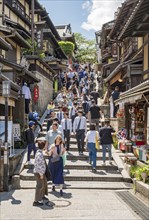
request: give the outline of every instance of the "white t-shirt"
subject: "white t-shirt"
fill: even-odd
[[[88,131],[86,135],[86,139],[88,143],[96,143],[96,138],[97,132],[94,130],[90,130],[92,131]]]

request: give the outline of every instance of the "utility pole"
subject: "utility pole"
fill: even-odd
[[[35,36],[34,31],[34,11],[35,13],[34,4],[34,0],[31,0],[31,35],[33,50],[33,55],[34,53],[34,48],[35,50],[34,45],[34,40]]]

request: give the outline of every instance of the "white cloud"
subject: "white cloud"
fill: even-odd
[[[85,9],[90,10],[91,8],[90,9],[91,5],[91,1],[88,0],[86,1],[82,4],[82,9]]]
[[[122,5],[120,4],[125,1],[123,0],[89,0],[85,2],[84,2],[82,6],[82,7],[84,10],[88,10],[89,13],[86,21],[83,22],[81,26],[82,28],[89,31],[90,30],[96,30],[94,31],[100,30],[103,24],[114,19],[114,14],[117,10],[118,7]]]

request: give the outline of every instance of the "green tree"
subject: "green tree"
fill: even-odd
[[[74,44],[72,42],[66,41],[60,41],[59,44],[62,49],[67,56],[71,56],[73,54],[74,48]]]
[[[37,55],[42,59],[45,57],[45,54],[43,50],[39,50],[37,47],[37,43],[38,42],[34,41],[34,45],[33,47],[32,40],[31,39],[27,39],[27,41],[31,46],[32,47],[28,49],[24,48],[22,50],[22,54],[25,55],[34,55],[32,54]]]
[[[87,62],[94,63],[98,60],[97,59],[95,44],[95,40],[89,40],[84,37],[83,37],[81,33],[75,33],[75,39],[77,46],[77,51],[75,57],[79,62],[83,63]]]

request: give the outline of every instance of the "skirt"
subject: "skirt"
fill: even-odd
[[[50,163],[49,166],[52,178],[53,184],[64,184],[63,169],[63,160],[61,156],[60,159],[60,160],[54,163]]]

